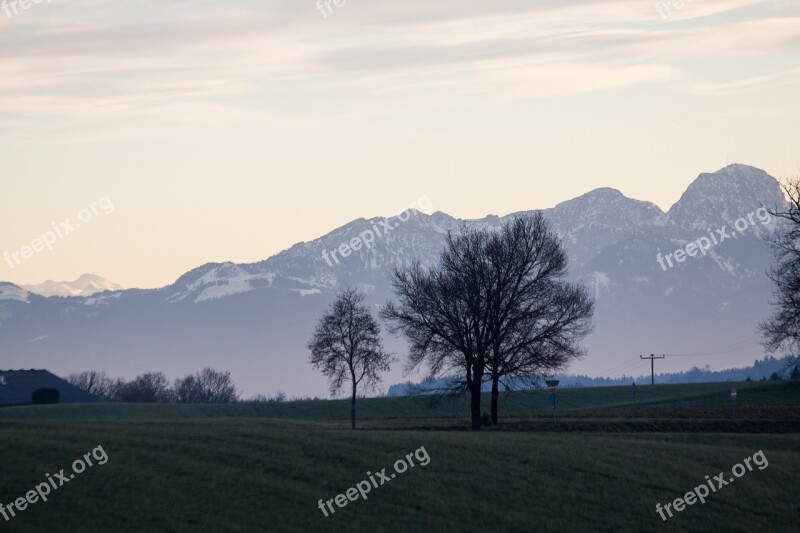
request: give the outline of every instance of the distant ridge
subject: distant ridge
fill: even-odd
[[[99,276],[91,274],[84,274],[74,281],[56,281],[48,280],[40,284],[28,285],[21,285],[20,287],[32,293],[42,296],[49,297],[53,296],[68,297],[82,296],[85,297],[91,296],[97,293],[107,291],[116,291],[123,290],[122,286],[111,282]]]

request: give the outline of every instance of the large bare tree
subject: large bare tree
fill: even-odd
[[[773,316],[760,324],[760,330],[763,336],[763,344],[767,350],[773,351],[783,348],[796,354],[800,351],[800,177],[788,180],[784,185],[784,189],[789,199],[788,209],[784,211],[771,211],[772,215],[786,222],[783,229],[769,238],[769,243],[773,250],[776,262],[768,273],[774,285],[772,305],[774,309]],[[794,357],[794,366],[800,364],[800,358]]]
[[[484,275],[489,309],[488,320],[492,341],[492,348],[488,366],[491,382],[491,420],[497,425],[499,388],[502,378],[514,377],[518,380],[535,382],[545,374],[550,374],[583,355],[579,341],[590,332],[594,306],[593,301],[583,286],[567,282],[568,259],[557,236],[540,212],[530,216],[518,217],[506,223],[500,231],[486,237],[486,260],[482,264],[487,271]]]
[[[311,352],[310,362],[316,368],[320,369],[329,378],[330,392],[334,396],[340,393],[345,382],[351,382],[351,428],[356,429],[355,415],[358,386],[362,385],[366,390],[374,390],[381,381],[380,373],[388,371],[394,358],[382,348],[379,326],[368,308],[363,303],[366,297],[364,293],[348,287],[337,298],[319,322],[308,345]]]
[[[389,322],[391,332],[404,334],[409,342],[409,353],[406,367],[409,371],[426,363],[431,379],[443,374],[456,374],[462,378],[449,383],[454,393],[469,392],[472,430],[481,430],[481,387],[484,379],[491,341],[487,324],[487,308],[483,281],[480,277],[483,271],[479,264],[484,260],[485,234],[463,228],[460,234],[448,234],[439,265],[426,270],[417,262],[406,268],[396,268],[393,279],[393,287],[399,302],[388,302],[380,315]]]
[[[381,315],[390,322],[392,331],[404,333],[411,344],[407,368],[413,369],[427,362],[430,378],[451,372],[462,377],[447,384],[449,392],[470,392],[472,430],[481,430],[481,387],[486,380],[492,381],[492,417],[496,424],[499,383],[504,376],[528,377],[563,366],[566,362],[582,353],[576,342],[589,331],[593,304],[584,288],[564,282],[567,260],[558,240],[540,214],[508,221],[498,233],[485,229],[462,228],[458,234],[449,233],[439,263],[430,269],[423,269],[418,263],[395,272],[393,284],[399,302],[386,304]]]

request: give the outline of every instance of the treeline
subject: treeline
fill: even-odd
[[[694,367],[684,372],[655,374],[656,383],[682,384],[691,383],[731,382],[800,379],[800,369],[796,365],[797,358],[793,356],[778,358],[767,356],[762,360],[755,360],[752,366],[714,371],[707,368]],[[650,375],[626,376],[615,378],[568,374],[556,374],[552,377],[560,381],[559,388],[622,386],[629,385],[634,381],[639,385],[646,385],[650,383]],[[389,386],[387,396],[392,397],[425,394],[433,394],[440,390],[446,389],[458,378],[451,377],[417,383],[410,381]],[[534,383],[530,380],[508,380],[507,390],[527,390],[544,387],[544,380]],[[490,383],[484,382],[482,390],[487,393],[490,389]]]
[[[172,384],[162,372],[150,372],[141,374],[129,382],[122,378],[112,379],[104,372],[86,371],[69,375],[66,380],[74,386],[107,402],[136,403],[160,403],[217,404],[242,402],[251,403],[281,403],[287,401],[320,400],[316,397],[296,397],[289,399],[283,391],[271,396],[259,394],[246,399],[241,398],[229,372],[223,372],[208,368],[175,380]]]
[[[664,374],[664,382],[673,383],[688,383],[730,381],[756,381],[790,379],[800,379],[800,370],[796,365],[796,356],[786,356],[782,358],[767,356],[762,360],[755,360],[752,366],[715,371],[711,371],[707,367],[703,369],[695,367],[685,372],[678,373]]]
[[[68,375],[67,381],[78,388],[108,402],[144,403],[230,403],[239,401],[239,394],[229,372],[221,372],[207,367],[201,371],[176,380],[171,384],[163,372],[150,372],[141,374],[129,382],[122,378],[112,379],[105,372],[89,371]]]

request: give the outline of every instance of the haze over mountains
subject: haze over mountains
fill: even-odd
[[[498,228],[506,218],[526,213],[464,221],[440,212],[430,214],[414,211],[406,219],[357,219],[313,241],[298,244],[266,260],[254,264],[209,263],[184,274],[174,284],[155,290],[127,289],[90,295],[47,298],[7,282],[0,284],[0,366],[7,368],[46,368],[60,375],[84,369],[106,370],[110,375],[132,377],[140,372],[162,370],[172,379],[207,366],[229,370],[245,394],[285,392],[291,395],[325,395],[325,378],[310,367],[305,346],[315,323],[338,289],[348,284],[366,289],[374,309],[392,297],[390,279],[393,267],[417,259],[428,265],[436,260],[446,232],[462,225]],[[707,364],[716,369],[745,365],[762,356],[755,330],[757,322],[768,315],[771,286],[765,274],[773,258],[761,237],[775,229],[775,220],[764,226],[758,218],[743,231],[733,230],[735,221],[763,207],[784,209],[785,200],[777,181],[759,168],[733,164],[714,173],[700,175],[666,214],[652,203],[630,199],[614,189],[598,189],[543,211],[562,239],[571,261],[571,276],[588,284],[596,297],[595,331],[585,341],[589,356],[570,367],[569,373],[611,376],[642,373],[649,364],[638,359],[639,354],[664,353],[672,355],[658,365],[657,371],[678,371]],[[689,257],[664,271],[656,254],[666,255],[724,227],[735,234],[712,247],[705,256]],[[349,243],[353,251],[330,265],[322,255]],[[387,385],[418,378],[422,375],[404,376],[399,363],[385,380]],[[387,336],[387,347],[404,358],[404,342]],[[364,232],[382,228],[370,246],[365,246]],[[352,246],[360,238],[362,246]]]

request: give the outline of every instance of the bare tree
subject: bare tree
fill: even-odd
[[[564,281],[568,271],[568,260],[558,238],[540,212],[529,216],[516,218],[504,224],[500,231],[486,237],[485,261],[481,263],[486,272],[480,276],[485,282],[488,309],[487,318],[492,344],[488,365],[491,383],[491,420],[494,425],[498,420],[498,402],[500,381],[505,377],[513,376],[519,379],[535,381],[544,375],[562,368],[570,361],[584,355],[578,342],[591,331],[591,321],[594,306],[593,301],[584,287]]]
[[[376,389],[381,380],[380,373],[388,371],[394,358],[382,349],[379,325],[371,314],[369,308],[362,304],[367,296],[355,289],[347,288],[336,299],[329,310],[320,320],[308,345],[311,352],[310,362],[314,367],[322,370],[329,380],[331,396],[340,393],[345,382],[349,381],[351,385],[351,428],[356,429],[355,415],[356,399],[359,384],[368,390]]]
[[[66,381],[78,388],[103,400],[112,400],[113,381],[105,372],[87,371],[78,373],[70,374],[66,379]]]
[[[768,274],[774,285],[772,305],[774,309],[773,315],[767,320],[759,324],[759,328],[763,336],[763,344],[767,350],[774,351],[782,348],[797,353],[800,349],[800,178],[793,178],[784,185],[784,190],[789,198],[788,210],[784,212],[778,211],[771,212],[772,215],[786,221],[786,229],[769,238],[769,243],[773,250],[776,262]],[[797,366],[800,359],[794,358],[794,366]]]
[[[486,242],[486,233],[470,231],[464,226],[459,234],[448,233],[445,247],[439,265],[424,270],[418,262],[405,269],[396,268],[393,279],[393,287],[399,303],[388,302],[380,315],[389,322],[391,331],[404,334],[409,342],[407,371],[427,363],[430,380],[444,373],[456,373],[461,379],[448,381],[449,392],[455,393],[470,392],[471,429],[478,432],[481,428],[481,388],[486,369],[491,342],[487,319],[488,308],[484,286],[486,281],[480,277],[486,272],[481,266]]]
[[[462,378],[447,381],[448,392],[457,393],[469,390],[472,430],[481,428],[481,394],[485,378],[492,382],[492,420],[496,424],[499,383],[504,376],[531,377],[562,366],[583,353],[576,342],[589,331],[593,304],[585,289],[562,280],[567,271],[567,259],[558,240],[540,214],[508,221],[499,232],[463,227],[459,234],[449,234],[438,266],[425,270],[418,264],[395,272],[393,286],[400,302],[387,304],[381,315],[392,324],[392,332],[405,334],[411,344],[407,368],[412,369],[426,362],[431,380],[444,373],[454,372]]]
[[[176,379],[174,387],[175,401],[181,403],[230,403],[238,401],[238,394],[229,372],[220,372],[210,368],[206,368],[196,374],[187,376],[182,379]]]
[[[112,381],[109,385],[108,394],[108,400],[114,402],[120,402],[124,401],[125,389],[127,382],[122,378],[117,378]]]
[[[160,372],[140,374],[133,381],[125,383],[121,383],[117,393],[116,401],[131,403],[166,403],[171,401],[173,397],[172,391],[164,374]]]

